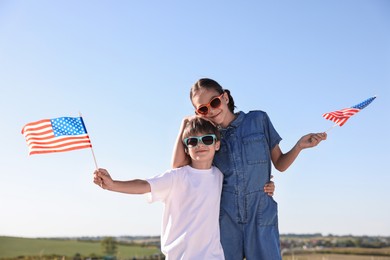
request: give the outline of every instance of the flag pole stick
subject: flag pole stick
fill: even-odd
[[[93,157],[96,169],[97,171],[98,169],[98,167],[96,159],[93,148],[92,149],[92,144],[91,146],[91,150]]]
[[[92,154],[94,161],[94,165],[95,163],[96,170],[98,170],[98,166],[94,151],[92,146],[92,142],[91,144],[91,148],[90,146]],[[83,124],[84,128],[88,135],[88,133],[86,129],[85,124],[84,124],[81,112],[79,112],[79,115]],[[90,140],[90,137],[89,138]]]
[[[337,126],[339,124],[335,124],[327,130],[324,132],[327,133],[328,132]]]

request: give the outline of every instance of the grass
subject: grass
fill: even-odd
[[[295,255],[287,255],[283,256],[283,260],[390,260],[390,248],[385,248],[328,248],[319,250],[295,252]]]
[[[0,259],[15,258],[25,256],[34,256],[38,259],[52,259],[52,257],[47,258],[42,256],[64,256],[68,259],[72,259],[77,253],[83,256],[99,256],[103,255],[101,246],[99,241],[94,242],[71,240],[26,238],[12,237],[0,237]],[[289,255],[283,256],[283,260],[390,260],[390,248],[373,249],[359,248],[335,248],[331,249],[325,249],[321,252],[305,253],[305,254],[297,252],[293,255]],[[155,247],[148,247],[124,245],[118,245],[118,259],[130,259],[134,257],[142,257],[160,253],[160,249]]]
[[[283,255],[283,260],[390,260],[390,257],[382,256],[370,256],[354,255],[334,254],[303,254],[305,255],[284,256]]]
[[[78,253],[83,256],[99,255],[103,255],[101,246],[99,241],[93,242],[70,240],[48,239],[25,238],[13,237],[0,237],[0,258],[9,258],[21,256],[33,256],[56,255],[71,257],[75,256]],[[160,249],[155,247],[128,246],[124,245],[118,245],[118,257],[123,258],[138,257],[147,256],[160,253]]]

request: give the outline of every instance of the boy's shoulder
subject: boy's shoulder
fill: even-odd
[[[185,166],[178,167],[176,168],[172,168],[166,171],[169,173],[172,174],[180,174],[180,173],[188,171],[188,169],[189,165],[185,165]]]
[[[172,168],[168,169],[164,171],[165,172],[159,174],[153,177],[163,177],[174,176],[183,172],[187,171],[186,168],[186,166],[182,166],[184,167]]]
[[[211,168],[213,171],[220,171],[219,168],[214,165],[212,165]]]
[[[180,174],[194,172],[195,172],[201,169],[198,169],[194,168],[189,165],[188,165],[180,167],[171,169],[168,171],[172,174]],[[212,172],[222,173],[216,166],[212,165],[210,169]]]
[[[223,174],[219,169],[219,168],[214,165],[213,164],[211,168],[214,173],[219,175],[223,176]]]
[[[189,173],[195,169],[193,168],[189,165],[184,165],[186,166],[182,166],[177,168],[173,168],[169,170],[168,169],[169,174],[174,175],[172,176],[178,175],[180,176],[181,175]]]

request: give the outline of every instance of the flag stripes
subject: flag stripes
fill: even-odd
[[[327,113],[323,114],[323,117],[328,120],[330,120],[334,122],[340,126],[344,125],[349,118],[357,113],[363,109],[371,103],[376,97],[372,97],[350,108],[347,108]]]
[[[322,116],[326,119],[330,120],[334,122],[340,126],[342,126],[349,118],[361,110],[353,108],[347,108],[345,109],[344,109],[332,112],[326,113]]]

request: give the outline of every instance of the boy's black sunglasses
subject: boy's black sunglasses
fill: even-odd
[[[207,134],[209,135],[197,136],[192,136],[184,139],[183,142],[187,147],[196,147],[199,143],[200,142],[207,146],[213,145],[214,144],[216,139],[216,135],[212,134]]]

